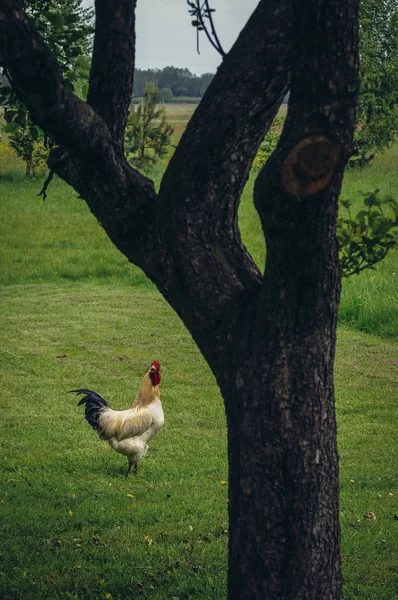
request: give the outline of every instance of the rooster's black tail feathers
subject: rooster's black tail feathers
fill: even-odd
[[[78,389],[74,390],[70,390],[70,393],[76,393],[85,396],[78,402],[78,406],[85,404],[85,417],[88,422],[99,434],[102,438],[102,433],[99,423],[99,418],[103,410],[109,406],[105,399],[99,394],[97,392],[86,389]]]

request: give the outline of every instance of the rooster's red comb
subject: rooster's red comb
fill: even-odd
[[[160,371],[161,368],[160,363],[158,360],[154,360],[151,364],[151,368],[153,366],[158,371]]]

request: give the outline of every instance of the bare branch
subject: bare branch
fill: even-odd
[[[90,76],[88,102],[103,119],[108,126],[116,146],[123,151],[124,134],[133,87],[135,56],[135,14],[136,0],[95,0],[96,13],[94,47]]]
[[[54,175],[54,171],[50,170],[50,172],[45,181],[41,190],[37,195],[38,197],[43,196],[43,200],[44,202],[47,198],[47,190],[52,180]]]
[[[225,57],[226,54],[222,46],[217,33],[214,23],[212,13],[213,12],[210,8],[208,0],[204,0],[204,2],[206,9],[206,15],[209,21],[211,33],[215,43],[215,47],[221,55],[221,56]]]
[[[196,29],[197,41],[197,53],[200,54],[200,31],[204,31],[205,34],[209,42],[218,53],[224,58],[226,54],[222,46],[215,28],[212,13],[216,10],[210,8],[208,0],[204,0],[202,5],[201,0],[195,0],[195,3],[191,0],[187,0],[187,4],[191,7],[189,14],[194,17],[192,24]],[[206,19],[209,20],[210,32],[207,25]]]

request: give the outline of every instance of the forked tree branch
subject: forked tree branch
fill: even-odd
[[[192,306],[204,305],[208,294],[223,295],[233,290],[234,301],[238,307],[237,297],[241,294],[244,299],[256,289],[262,279],[260,273],[241,243],[237,220],[238,204],[256,152],[281,103],[289,85],[289,57],[291,45],[291,4],[289,0],[262,0],[244,28],[234,46],[226,56],[189,123],[164,176],[160,191],[160,213],[162,221],[171,213],[174,235],[167,242],[172,249],[178,239],[179,253],[195,255],[195,263],[187,261],[181,267],[180,279],[190,282],[195,278],[194,270],[207,273],[207,284],[192,297]],[[229,274],[229,286],[220,290],[220,273]],[[207,253],[200,252],[204,244],[209,248]]]
[[[135,56],[135,14],[136,0],[95,0],[95,32],[93,54],[90,75],[88,102],[105,122],[110,130],[114,143],[123,152],[124,134],[133,87]]]

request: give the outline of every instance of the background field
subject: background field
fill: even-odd
[[[1,536],[0,559],[0,598],[28,600],[57,599],[222,599],[225,595],[227,548],[227,491],[226,428],[223,404],[213,377],[186,330],[146,277],[115,250],[81,199],[60,180],[51,185],[46,203],[37,196],[42,180],[27,180],[3,161],[0,165],[1,298],[2,302],[1,338],[2,413],[0,507]],[[346,600],[390,600],[398,596],[398,480],[396,452],[398,351],[398,256],[396,250],[376,270],[344,281],[337,349],[336,388],[340,462],[342,547]],[[102,393],[114,408],[125,408],[132,400],[149,362],[156,358],[162,362],[162,398],[166,415],[166,427],[154,441],[137,477],[126,479],[127,461],[110,450],[88,426],[69,389],[88,386]],[[398,179],[394,165],[398,158],[397,145],[365,171],[346,173],[343,195],[358,204],[361,192],[378,188],[397,197]],[[242,236],[258,265],[264,264],[265,249],[257,217],[250,200],[254,173],[243,194],[240,215]],[[169,118],[184,127],[192,108],[172,106]],[[158,183],[164,165],[152,172]]]

